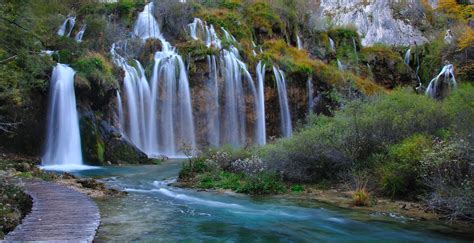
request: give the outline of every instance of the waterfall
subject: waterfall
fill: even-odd
[[[292,135],[292,126],[291,119],[288,102],[287,92],[286,85],[285,76],[283,71],[274,66],[273,67],[274,75],[277,86],[278,93],[279,99],[280,110],[281,124],[282,136],[285,137],[291,137]]]
[[[209,145],[214,147],[218,147],[220,143],[220,135],[219,104],[219,94],[218,73],[216,61],[216,56],[207,56],[208,61],[209,73],[209,77],[206,84],[207,88],[209,92],[210,96],[208,96],[206,101],[207,111],[207,121],[208,141]]]
[[[265,106],[264,91],[265,69],[265,64],[262,65],[261,61],[259,61],[256,68],[258,94],[257,97],[257,108],[256,112],[257,122],[256,136],[255,142],[260,145],[262,145],[266,144],[266,134],[265,111]]]
[[[335,44],[332,38],[329,38],[330,47],[332,51],[336,52]]]
[[[411,52],[411,48],[409,48],[406,52],[404,58],[404,62],[406,65],[410,65]]]
[[[352,37],[352,39],[354,51],[355,56],[356,60],[356,67],[355,65],[357,73],[358,75],[359,73],[359,65],[358,67],[359,60],[357,50],[356,42],[354,37]]]
[[[159,26],[158,22],[156,20],[153,15],[153,11],[154,3],[152,2],[145,6],[143,11],[139,13],[138,18],[135,24],[133,32],[134,35],[144,40],[151,38],[158,39],[162,39],[162,37]]]
[[[341,71],[345,71],[346,68],[344,64],[342,64],[342,63],[338,58],[337,60],[337,65],[339,70]]]
[[[120,132],[123,133],[124,124],[125,124],[124,118],[124,114],[122,100],[121,96],[119,91],[117,89],[116,93],[117,101],[118,112],[119,126]]]
[[[301,50],[303,49],[303,45],[300,37],[299,36],[298,34],[297,37],[297,47],[300,51]]]
[[[78,42],[82,42],[82,39],[86,29],[86,25],[84,24],[81,28],[79,32],[76,34],[75,39]]]
[[[415,58],[417,65],[415,74],[416,74],[417,79],[419,83],[418,87],[419,85],[420,89],[422,85],[420,76],[419,75],[419,71],[421,64],[420,66],[420,62],[419,58],[418,53],[417,54],[415,50]]]
[[[42,166],[79,166],[83,164],[78,116],[76,108],[76,103],[74,89],[74,79],[75,71],[67,65],[58,63],[53,71],[50,86],[47,125],[46,143],[44,152],[42,158]]]
[[[429,96],[434,98],[438,95],[439,87],[442,83],[449,84],[449,86],[456,89],[457,85],[454,73],[454,68],[452,64],[447,64],[449,65],[445,65],[441,71],[436,77],[431,80],[425,92],[425,94]],[[439,78],[443,77],[443,79]]]
[[[188,25],[189,30],[190,34],[190,37],[195,40],[199,40],[200,39],[198,36],[198,28],[200,27],[202,32],[206,31],[204,30],[204,26],[205,27],[203,23],[202,24],[202,20],[198,18],[194,18],[193,22],[189,24]]]
[[[308,113],[309,113],[313,112],[314,104],[313,100],[314,94],[314,90],[312,77],[310,75],[307,80],[308,99]]]
[[[216,61],[209,62],[211,66],[209,70],[210,80],[215,80],[212,86],[216,89],[210,93],[217,96],[207,100],[207,107],[219,106],[218,114],[207,115],[212,120],[220,119],[220,123],[215,122],[216,128],[220,128],[220,131],[210,131],[208,135],[208,143],[212,145],[219,141],[219,145],[228,144],[238,147],[246,144],[249,137],[247,134],[247,112],[252,112],[246,110],[246,95],[251,94],[254,106],[254,114],[257,114],[258,105],[257,96],[257,92],[252,78],[245,64],[241,61],[238,50],[233,44],[237,43],[236,39],[226,29],[220,28],[226,41],[231,44],[225,49],[221,50],[219,57],[211,56],[209,58]],[[192,39],[200,40],[209,48],[213,47],[218,49],[222,48],[222,42],[214,28],[213,25],[208,25],[196,17],[193,22],[188,25],[189,33]],[[257,120],[254,129],[256,139],[263,132]],[[219,85],[217,80],[222,80],[223,84]],[[223,90],[218,90],[221,85]],[[208,124],[209,130],[212,124]]]
[[[75,16],[70,16],[66,18],[63,23],[60,27],[57,33],[60,36],[64,36],[68,37],[70,36],[75,24],[76,18]]]
[[[115,64],[122,68],[125,74],[123,87],[126,98],[126,116],[124,120],[124,134],[129,140],[150,157],[156,157],[162,155],[173,157],[184,155],[184,150],[194,149],[196,144],[189,83],[184,62],[173,46],[165,40],[161,34],[158,24],[152,13],[153,9],[153,3],[149,3],[140,14],[134,28],[133,34],[143,40],[150,38],[158,38],[162,44],[162,50],[154,53],[154,64],[151,77],[147,79],[144,68],[140,62],[134,59],[134,65],[130,65],[117,51],[125,49],[117,44],[112,45],[111,54]]]
[[[453,39],[454,38],[451,30],[449,29],[448,29],[445,34],[444,41],[447,45],[448,44],[452,43]]]

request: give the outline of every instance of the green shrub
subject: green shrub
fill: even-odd
[[[447,141],[437,140],[434,145],[433,150],[425,155],[421,162],[421,176],[425,185],[429,188],[429,192],[424,199],[430,209],[434,210],[452,219],[462,218],[472,220],[474,215],[474,171],[472,165],[472,160],[474,153],[473,148],[464,142],[454,141]]]
[[[304,190],[304,186],[300,184],[295,184],[291,186],[291,191],[294,192],[303,192]]]
[[[444,111],[448,114],[450,119],[452,123],[452,129],[461,135],[465,138],[470,138],[472,143],[474,140],[474,136],[472,136],[474,129],[474,86],[470,84],[463,84],[456,90],[444,101],[443,105]]]
[[[373,154],[385,151],[387,145],[397,143],[417,133],[434,134],[440,129],[448,126],[448,120],[439,103],[424,96],[418,95],[406,90],[397,90],[388,95],[381,95],[363,100],[358,100],[347,103],[343,109],[335,112],[334,117],[319,116],[307,129],[295,134],[292,138],[280,140],[275,144],[264,147],[261,152],[261,156],[268,167],[282,174],[284,180],[295,181],[317,182],[324,179],[333,180],[339,172],[352,166],[362,166]]]
[[[272,194],[276,194],[281,193],[287,191],[285,186],[277,175],[273,173],[263,172],[256,176],[247,177],[242,186],[237,192],[246,193],[255,195]]]

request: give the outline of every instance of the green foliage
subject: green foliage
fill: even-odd
[[[252,33],[248,25],[243,21],[243,17],[240,13],[236,11],[232,11],[228,9],[206,9],[205,11],[201,11],[198,15],[200,17],[209,24],[216,26],[223,27],[228,31],[234,35],[234,37],[240,40],[244,39],[249,40],[251,39]],[[220,28],[216,28],[217,31],[220,32]]]
[[[456,132],[463,137],[474,137],[472,136],[474,129],[474,86],[470,84],[463,84],[457,89],[444,101],[443,105],[444,111],[448,114],[450,119],[452,122],[452,129]]]
[[[118,84],[114,76],[113,71],[112,64],[102,55],[98,53],[90,53],[86,55],[79,58],[71,65],[76,71],[76,80],[79,80],[83,82],[82,85],[89,89],[93,89],[96,91],[93,96],[90,96],[90,98],[94,98],[93,101],[97,101],[97,103],[101,103],[106,96],[108,91],[113,89],[118,86]]]
[[[340,59],[349,59],[355,63],[356,57],[356,52],[361,50],[361,43],[360,38],[355,28],[354,29],[346,28],[336,28],[328,31],[328,36],[334,41],[336,50],[336,57]],[[353,46],[355,41],[355,47]]]
[[[256,2],[249,5],[245,10],[245,15],[247,19],[248,23],[252,23],[253,31],[257,38],[257,42],[260,42],[264,39],[275,37],[278,35],[282,35],[284,31],[284,27],[283,23],[278,15],[274,10],[271,5],[263,2]]]
[[[245,157],[241,150],[231,150],[236,152],[231,155],[229,153],[221,151],[217,152],[208,159],[204,157],[192,158],[182,164],[183,166],[179,174],[179,181],[186,183],[194,187],[208,189],[228,189],[237,192],[257,195],[264,194],[276,194],[286,191],[286,187],[281,180],[276,174],[267,172],[259,172],[255,174],[246,174],[243,172],[232,170],[231,165],[233,161],[231,156],[239,157],[241,158]]]
[[[300,184],[295,184],[291,186],[291,191],[294,192],[303,192],[304,190],[304,186]]]
[[[420,162],[423,157],[431,148],[431,138],[423,135],[414,135],[402,141],[401,143],[393,145],[389,147],[387,157],[380,161],[381,164],[377,170],[377,173],[380,177],[380,187],[383,193],[392,197],[399,196],[408,197],[408,193],[419,192],[423,187],[421,183],[420,184],[419,171]]]
[[[213,47],[209,48],[203,43],[199,41],[192,40],[187,42],[179,44],[178,47],[179,51],[184,55],[182,56],[186,56],[190,55],[190,57],[194,60],[200,60],[204,59],[209,55],[217,55],[219,54],[219,50],[214,48]]]
[[[276,194],[281,193],[286,191],[286,188],[277,175],[273,173],[264,172],[256,176],[246,177],[246,181],[243,184],[242,188],[237,192],[252,194],[256,195],[271,194]]]
[[[363,101],[352,101],[345,105],[344,109],[335,112],[334,117],[328,117],[320,116],[306,129],[296,134],[292,138],[280,140],[275,144],[269,145],[262,149],[262,159],[267,163],[269,167],[281,173],[286,180],[316,182],[326,179],[333,179],[342,170],[365,162],[373,154],[385,151],[387,145],[399,142],[415,133],[435,134],[438,130],[448,126],[448,120],[439,103],[428,98],[405,90],[398,90],[389,95],[382,95]]]
[[[424,45],[422,51],[421,49],[421,54],[420,58],[421,62],[420,72],[419,74],[422,81],[423,79],[425,85],[427,86],[429,81],[441,70],[442,66],[442,59],[445,47],[444,39],[440,35],[438,38]]]
[[[239,8],[243,5],[237,0],[224,0],[219,3],[219,4],[221,7],[234,10]]]

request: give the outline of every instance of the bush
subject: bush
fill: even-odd
[[[439,103],[424,96],[418,95],[406,90],[398,90],[389,95],[381,95],[363,100],[350,101],[341,111],[336,111],[334,117],[320,116],[306,129],[296,134],[291,138],[280,140],[275,144],[267,146],[261,150],[263,160],[269,168],[281,174],[285,180],[300,182],[317,182],[323,179],[334,179],[339,172],[353,166],[362,166],[375,153],[385,152],[387,145],[399,142],[415,133],[435,134],[439,129],[447,127],[448,120]]]
[[[431,147],[431,140],[429,137],[422,135],[415,135],[402,141],[401,143],[390,146],[388,150],[388,155],[384,160],[388,162],[381,161],[381,164],[377,170],[380,177],[379,183],[383,193],[392,197],[409,197],[411,193],[418,192],[422,187],[419,176],[419,170],[420,162],[426,152],[428,152]]]
[[[445,215],[451,219],[468,219],[472,220],[474,215],[474,172],[472,166],[472,148],[468,149],[464,147],[468,145],[461,142],[449,141],[444,141],[438,140],[434,145],[433,150],[424,157],[421,162],[421,169],[423,182],[432,191],[424,198],[429,208]],[[470,153],[463,152],[470,149]]]
[[[237,192],[246,193],[255,195],[272,194],[276,194],[281,193],[286,191],[286,188],[277,175],[273,173],[264,172],[255,176],[251,176],[247,177],[242,186]]]
[[[474,142],[474,138],[473,134],[474,130],[474,85],[469,84],[462,85],[456,90],[447,98],[443,104],[444,111],[448,114],[451,122],[452,126],[451,128],[464,138],[471,139],[471,143]]]

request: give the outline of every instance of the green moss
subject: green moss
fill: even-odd
[[[112,64],[101,54],[97,53],[89,53],[81,57],[71,65],[76,71],[76,79],[78,79],[89,82],[88,86],[89,86],[97,91],[93,94],[95,98],[105,97],[107,91],[118,87],[118,84],[114,76]]]
[[[216,31],[221,32],[220,27],[224,27],[228,31],[236,38],[239,40],[246,39],[251,39],[252,33],[247,24],[243,21],[243,17],[239,12],[226,9],[207,9],[204,11],[200,11],[197,16],[199,17],[208,23],[213,25],[216,27]]]
[[[104,142],[101,137],[96,125],[90,118],[86,117],[81,117],[80,122],[81,141],[83,153],[83,158],[84,156],[86,162],[90,164],[97,165],[104,165],[105,160],[104,158],[105,148]]]
[[[247,6],[244,13],[247,20],[251,25],[253,27],[253,31],[259,42],[265,39],[271,38],[282,35],[284,31],[285,27],[279,16],[269,4],[262,2],[257,2]]]
[[[177,47],[180,53],[184,56],[189,56],[194,60],[201,60],[206,58],[207,56],[212,55],[217,55],[219,54],[219,50],[211,46],[209,49],[204,43],[200,41],[192,40],[187,42],[178,44]]]

